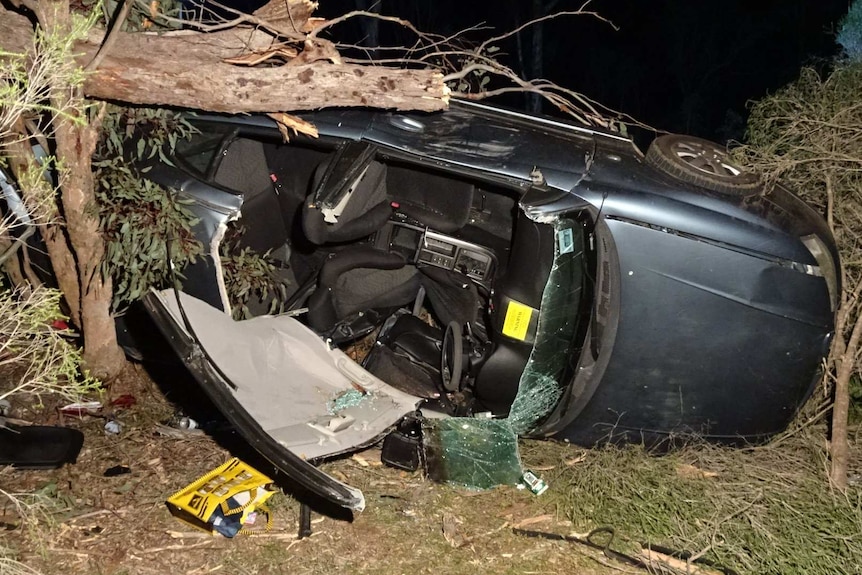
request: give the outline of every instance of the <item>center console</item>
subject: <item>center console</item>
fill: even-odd
[[[495,255],[487,248],[411,224],[399,222],[392,222],[378,232],[374,247],[403,255],[409,262],[419,265],[429,265],[461,273],[486,287],[490,287],[497,264]]]

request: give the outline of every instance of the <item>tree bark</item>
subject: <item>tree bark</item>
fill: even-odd
[[[830,450],[831,463],[830,470],[830,480],[835,487],[842,490],[847,488],[849,460],[848,422],[850,399],[849,384],[856,367],[856,361],[862,337],[862,315],[858,315],[855,320],[852,331],[845,347],[837,358],[836,364],[837,368],[835,380],[831,427]]]
[[[84,335],[84,365],[94,377],[109,381],[119,374],[125,363],[124,355],[117,343],[114,320],[110,311],[112,288],[110,278],[103,278],[100,268],[105,248],[98,224],[91,159],[99,136],[99,126],[85,122],[74,122],[70,115],[83,113],[83,99],[78,88],[71,86],[55,86],[52,102],[53,109],[68,110],[68,114],[54,116],[53,123],[57,157],[65,165],[60,197],[66,232],[75,255],[78,289],[79,323]],[[43,30],[67,38],[70,18],[68,1],[64,0],[40,0],[37,17]],[[67,300],[73,299],[64,291]]]
[[[42,232],[57,284],[62,293],[68,309],[69,318],[76,327],[82,328],[80,301],[80,291],[77,273],[77,265],[65,230],[65,226],[61,223],[55,222],[47,225]]]
[[[99,379],[109,380],[119,374],[125,364],[124,355],[116,341],[115,323],[110,308],[113,292],[110,278],[103,277],[100,267],[105,255],[104,241],[99,230],[91,160],[98,138],[98,127],[86,124],[76,125],[64,119],[55,123],[55,138],[58,156],[70,163],[62,191],[62,202],[67,232],[76,256],[79,287],[80,325],[84,335],[84,358],[86,368]]]
[[[156,106],[172,106],[228,113],[279,112],[335,107],[357,106],[409,110],[433,111],[446,108],[448,91],[439,72],[421,69],[399,69],[374,66],[335,64],[321,61],[299,65],[286,64],[273,67],[247,67],[224,63],[224,59],[255,51],[264,51],[272,46],[273,38],[260,30],[233,29],[209,33],[183,31],[159,35],[121,32],[97,69],[87,76],[84,86],[85,95],[93,98]],[[33,27],[26,18],[0,8],[0,44],[4,50],[22,52],[30,47]],[[86,41],[76,45],[79,65],[85,66],[96,53],[103,36],[95,33]]]

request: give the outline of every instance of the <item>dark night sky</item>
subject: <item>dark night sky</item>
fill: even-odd
[[[719,140],[742,137],[747,102],[775,90],[795,78],[802,64],[821,65],[837,51],[832,35],[837,22],[847,9],[849,0],[700,0],[693,2],[666,0],[595,0],[589,7],[614,23],[620,29],[586,16],[560,18],[545,25],[544,77],[663,130],[689,133]],[[483,22],[495,29],[471,35],[476,40],[508,30],[529,19],[530,1],[520,0],[468,1],[440,0],[421,2],[406,0],[382,0],[382,13],[406,17],[423,30],[446,34]],[[322,0],[319,13],[329,18],[356,8],[356,0]],[[332,32],[339,41],[362,35],[358,25],[343,25]],[[515,40],[499,46],[510,55],[506,63],[520,72]],[[381,27],[381,43],[403,40],[402,32],[385,25]],[[525,59],[530,59],[530,31],[521,34]],[[574,10],[582,3],[562,0],[556,5],[556,10]]]

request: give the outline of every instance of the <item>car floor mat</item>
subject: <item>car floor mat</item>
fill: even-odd
[[[74,429],[54,426],[21,426],[0,422],[0,465],[9,465],[23,469],[48,469],[61,467],[65,463],[74,463],[83,445],[84,437],[80,431]]]

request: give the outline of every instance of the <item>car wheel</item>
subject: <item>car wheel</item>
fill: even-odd
[[[758,188],[760,183],[756,174],[746,172],[731,162],[726,150],[713,142],[695,137],[680,135],[665,135],[655,139],[648,149],[646,156],[647,163],[668,174],[682,181],[714,191],[731,194],[746,194]]]

